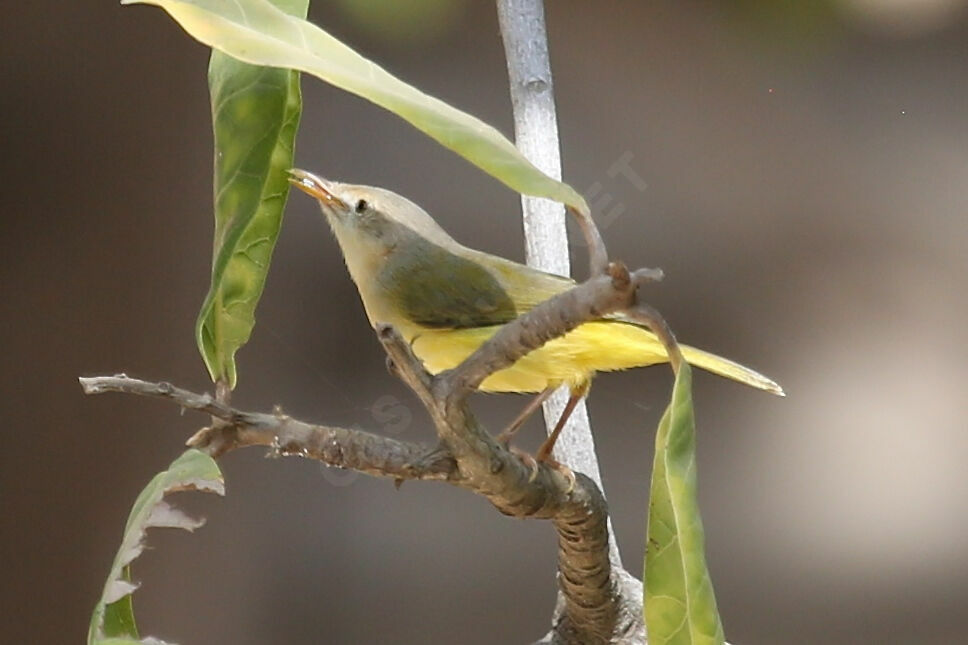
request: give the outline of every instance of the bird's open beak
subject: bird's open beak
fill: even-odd
[[[293,168],[288,171],[290,184],[291,183],[306,193],[318,199],[325,205],[341,209],[346,209],[346,204],[332,192],[331,186],[330,182],[304,170]]]

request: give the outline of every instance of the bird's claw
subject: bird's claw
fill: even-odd
[[[568,486],[565,492],[569,494],[573,491],[577,484],[577,480],[573,470],[561,463],[549,457],[546,457],[542,459],[538,459],[539,462],[544,464],[551,469],[556,471],[568,481]]]
[[[519,458],[529,468],[530,472],[528,479],[528,483],[533,483],[536,479],[540,470],[540,466],[544,465],[560,474],[568,483],[565,493],[570,494],[575,488],[577,484],[577,480],[573,470],[550,457],[540,458],[536,458],[530,454],[522,450],[513,447],[509,447],[510,452]]]
[[[520,459],[529,468],[530,472],[528,480],[528,483],[532,483],[537,477],[539,471],[539,467],[538,463],[533,456],[526,452],[517,448],[507,446],[510,452]]]

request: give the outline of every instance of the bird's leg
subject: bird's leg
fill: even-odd
[[[539,448],[535,456],[536,462],[543,463],[549,467],[558,471],[569,481],[568,493],[570,493],[576,483],[575,475],[571,469],[551,458],[554,446],[560,434],[578,403],[588,392],[588,382],[572,390],[570,396],[562,413],[552,432]]]
[[[506,428],[497,436],[496,440],[501,444],[506,447],[519,429],[527,420],[549,397],[554,391],[555,387],[549,387],[534,397]]]
[[[550,386],[533,398],[515,418],[498,436],[496,440],[520,459],[530,468],[531,472],[529,481],[533,481],[537,477],[538,471],[538,464],[534,457],[522,450],[510,446],[510,441],[523,424],[533,415],[557,388]]]
[[[558,421],[553,430],[539,448],[535,455],[536,461],[548,461],[560,433],[578,403],[585,394],[585,389],[577,390],[573,390]]]

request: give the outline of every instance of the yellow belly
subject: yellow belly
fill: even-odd
[[[550,386],[566,385],[575,388],[585,384],[595,372],[619,370],[665,362],[668,357],[661,343],[649,331],[627,323],[607,321],[587,322],[565,335],[549,342],[520,359],[512,366],[494,373],[482,383],[480,390],[488,392],[540,392]],[[427,369],[434,374],[455,367],[495,333],[501,326],[454,330],[421,330],[412,341],[413,352],[424,362]]]

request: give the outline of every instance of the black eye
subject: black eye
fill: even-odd
[[[360,199],[356,204],[355,209],[356,213],[362,213],[368,208],[368,204],[366,200]]]

